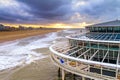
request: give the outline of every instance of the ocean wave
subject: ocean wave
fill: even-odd
[[[64,31],[58,32],[54,32],[43,35],[40,35],[26,38],[12,41],[1,44],[0,45],[0,70],[8,69],[9,68],[24,64],[28,64],[34,61],[34,60],[41,59],[47,57],[46,55],[41,54],[34,51],[33,50],[33,49],[42,48],[49,47],[52,43],[53,41],[55,44],[56,40],[55,42],[56,39],[62,38],[64,37],[58,34],[68,33],[68,32],[72,33],[75,31],[71,31],[65,30]]]
[[[43,36],[44,35],[35,36],[31,37],[18,40],[13,41],[9,43],[6,43],[2,45],[0,45],[0,70],[2,70],[17,66],[18,65],[24,64],[28,64],[35,60],[45,58],[46,56],[39,53],[37,53],[33,51],[32,50],[34,49],[47,47],[52,43],[45,43],[49,41],[51,42],[55,40],[57,37],[58,39],[57,33],[53,32],[55,33],[50,33],[46,34]],[[28,44],[24,45],[24,43],[25,42]]]

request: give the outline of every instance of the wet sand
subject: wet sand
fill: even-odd
[[[58,67],[55,66],[52,62],[50,58],[50,52],[48,48],[40,48],[42,49],[38,49],[32,50],[38,53],[42,53],[43,55],[47,55],[48,57],[38,60],[35,61],[29,64],[15,68],[11,70],[7,70],[0,73],[0,80],[58,80],[57,73]]]
[[[50,53],[51,53],[49,49],[48,50],[48,46],[47,48],[39,48],[31,50],[34,51],[39,54],[41,54],[47,56],[46,58],[40,59],[35,61],[30,64],[25,65],[21,66],[16,67],[18,68],[14,68],[11,70],[12,69],[5,70],[1,72],[0,73],[0,80],[61,80],[59,79],[58,78],[58,73],[57,75],[58,71],[58,67],[54,65],[50,58]],[[28,43],[21,43],[18,45],[23,44],[21,45],[25,44],[24,45]],[[59,41],[58,39],[57,41]],[[70,80],[69,78],[68,80]],[[61,42],[61,39],[60,40]]]
[[[18,66],[17,67],[4,70],[0,71],[0,80],[58,80],[57,73],[58,67],[56,67],[53,63],[50,58],[50,53],[51,53],[48,48],[48,47],[46,48],[38,48],[31,51],[34,51],[39,54],[41,54],[47,56],[47,57],[37,60],[29,64],[25,64]],[[25,32],[27,31],[19,32],[0,32],[0,42],[6,42],[18,39],[20,39],[32,36],[44,34],[46,33],[58,31],[59,30],[47,30],[41,31],[43,30],[40,30],[36,31],[31,31]],[[25,44],[27,43],[23,43],[21,44]]]
[[[48,33],[53,32],[59,31],[61,29],[56,30],[58,29],[52,29],[48,30],[50,29],[44,30],[45,29],[41,30],[29,30],[15,31],[6,31],[0,32],[0,43],[8,41],[17,40],[15,39],[20,39],[32,36],[40,35]]]

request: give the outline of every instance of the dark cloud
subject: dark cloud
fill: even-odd
[[[84,5],[80,7],[79,8],[78,10],[80,14],[84,15],[88,15],[88,17],[93,18],[95,20],[102,20],[100,21],[106,20],[104,21],[112,19],[120,18],[120,4],[119,6],[120,0],[95,0],[97,1],[93,0],[94,1],[90,0],[86,2],[87,4],[88,5]]]
[[[54,10],[65,4],[66,6],[66,3],[70,2],[66,0],[33,0],[35,1],[31,0],[17,0],[24,3],[25,3],[30,6],[34,9],[37,9],[38,11],[38,9],[42,11],[49,11]]]
[[[33,0],[35,1],[29,0],[20,0],[18,1],[22,2],[30,7],[31,9],[30,13],[34,14],[36,17],[45,18],[49,19],[53,19],[58,17],[58,18],[63,16],[69,13],[70,11],[71,13],[71,1],[67,0]]]
[[[96,22],[100,21],[113,20],[117,18],[119,19],[120,17],[120,4],[119,6],[120,0],[5,0],[1,0],[0,3],[0,22],[17,23],[34,23],[39,24],[44,23],[42,24],[46,23],[46,24],[59,22],[62,23],[71,23],[90,22],[88,23]],[[5,3],[6,5],[4,5]],[[7,1],[7,4],[6,3]]]
[[[65,19],[65,16],[72,13],[71,6],[71,1],[67,0],[33,0],[35,1],[31,0],[17,0],[15,1],[10,0],[6,0],[4,0],[9,2],[9,3],[7,7],[3,5],[3,6],[4,7],[0,6],[0,14],[2,18],[0,20],[1,22],[3,19],[3,23],[4,21],[6,22],[10,22],[8,21],[12,22],[12,21],[16,23],[24,23],[22,22],[31,23],[29,22],[34,23],[36,22],[37,24],[38,22],[41,23],[49,23],[53,22],[52,23],[60,21],[63,21],[67,19],[67,16]],[[11,3],[10,1],[11,1],[13,2]],[[0,3],[1,5],[1,1]]]
[[[24,4],[16,2],[17,1],[10,2],[13,0],[3,0],[5,1],[0,1],[0,22],[4,22],[7,23],[5,22],[10,23],[24,23],[22,22],[26,23],[24,22],[31,20],[32,16],[32,15],[28,13],[29,9],[28,10],[27,6],[24,5]],[[21,6],[22,5],[24,6]]]
[[[0,22],[11,23],[24,23],[31,20],[29,19],[31,18],[27,18],[22,16],[14,15],[7,13],[2,13],[2,16],[0,12],[1,17],[0,15]]]

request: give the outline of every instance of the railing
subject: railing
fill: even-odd
[[[62,56],[60,56],[54,53],[57,52],[56,46],[51,46],[50,49],[52,49],[53,55],[52,53],[52,57],[51,55],[52,59],[54,62],[55,63],[60,67],[60,66],[65,69],[66,69],[70,72],[75,73],[79,75],[81,75],[92,78],[93,79],[98,79],[96,80],[101,79],[116,80],[117,80],[116,77],[113,77],[100,74],[94,72],[90,72],[90,64],[88,64],[84,62],[72,59],[69,57],[70,58],[63,57],[66,56],[68,56],[68,55],[61,53],[65,51],[61,49],[62,51],[57,54],[64,55],[65,56]],[[99,65],[95,65],[101,68],[101,65],[97,64]],[[67,49],[65,47],[62,49]]]
[[[79,63],[71,60],[65,59],[63,60],[66,62],[63,63],[59,60],[62,59],[57,56],[53,54],[52,53],[51,57],[55,64],[60,67],[72,73],[74,73],[78,75],[86,77],[97,80],[101,80],[105,79],[110,80],[116,80],[116,78],[107,76],[103,76],[100,74],[95,73],[91,72],[88,71],[88,67],[90,66],[83,64],[77,64]]]
[[[112,36],[114,35],[114,33],[111,34],[111,36],[109,37],[109,39],[107,39],[108,36],[106,34],[108,34],[108,33],[103,33],[103,35],[102,36],[98,35],[96,36],[97,38],[95,38],[95,36],[91,36],[92,38],[89,38],[90,36],[89,37],[84,37],[84,36],[87,36],[84,34],[89,33],[90,34],[91,32],[90,33],[89,32],[79,33],[78,34],[73,34],[65,37],[69,39],[74,39],[74,40],[84,40],[84,41],[105,42],[107,43],[109,42],[109,43],[120,43],[120,40],[115,38],[117,38],[118,34],[116,34],[117,36],[114,37],[114,39],[110,39],[113,38]],[[94,34],[98,34],[98,33],[94,33]],[[76,36],[79,36],[79,37],[76,37]],[[92,33],[93,33],[93,32]],[[109,34],[110,34],[110,33]],[[103,39],[102,39],[103,38]]]

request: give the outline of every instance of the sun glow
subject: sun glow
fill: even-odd
[[[55,23],[57,24],[51,24],[50,26],[54,28],[72,28],[74,26],[68,26],[70,25],[59,23]]]
[[[18,27],[20,26],[18,25],[21,25],[25,27],[32,27],[36,28],[40,27],[49,28],[82,28],[88,25],[86,22],[81,22],[83,23],[79,23],[67,24],[60,23],[50,24],[41,25],[37,24],[11,24],[7,23],[9,24],[4,24],[5,26]]]

